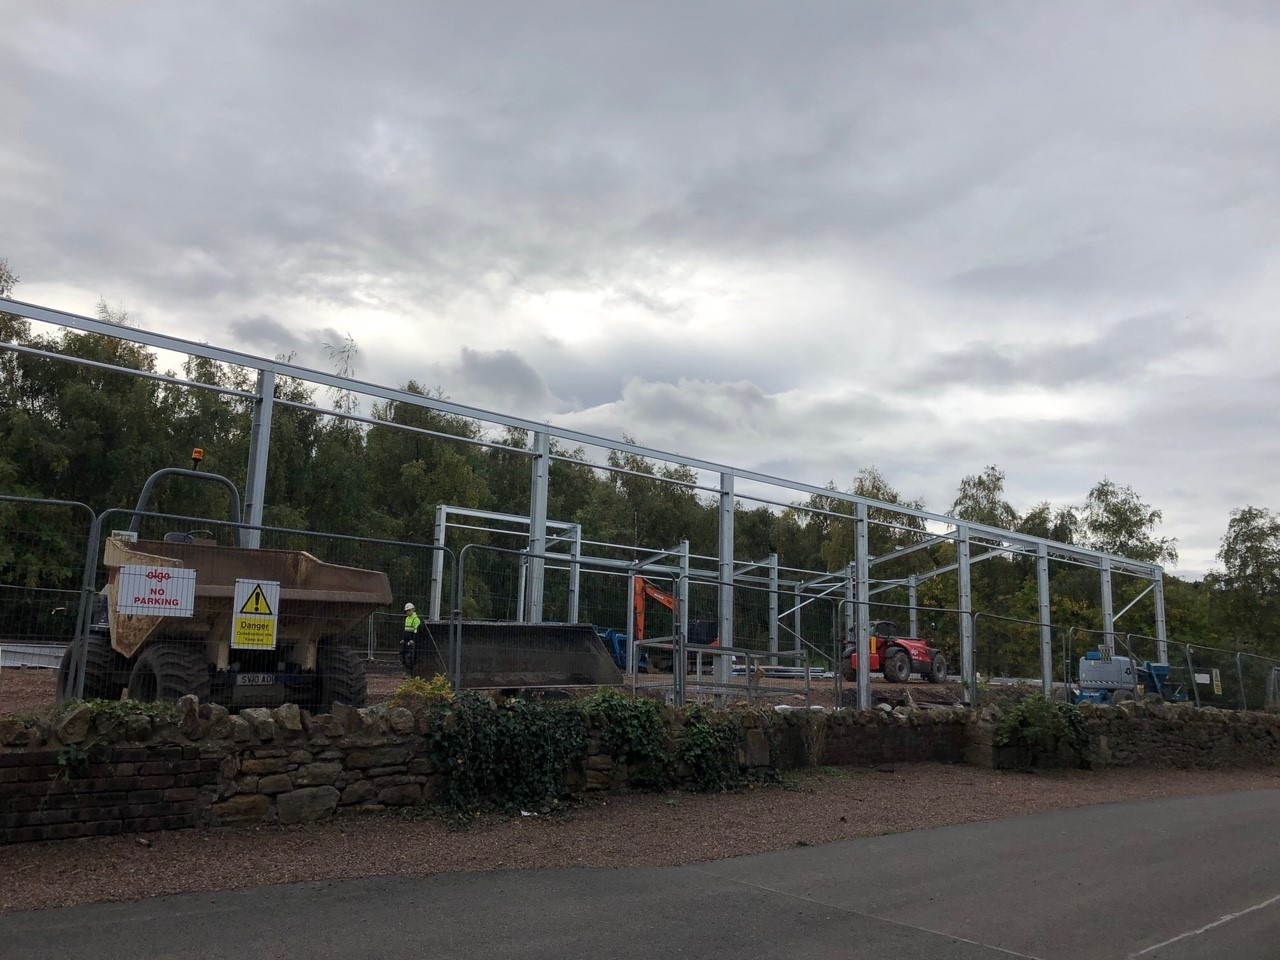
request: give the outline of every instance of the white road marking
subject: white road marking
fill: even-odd
[[[1255,904],[1237,912],[1225,915],[1214,921],[1199,928],[1185,932],[1167,940],[1130,955],[1126,960],[1133,960],[1187,938],[1196,936],[1255,911],[1265,908],[1280,901],[1280,895],[1276,895],[1262,902]]]

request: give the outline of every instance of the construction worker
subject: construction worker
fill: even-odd
[[[416,659],[416,639],[422,628],[422,622],[417,613],[413,602],[405,603],[404,611],[405,616],[403,637],[401,643],[400,650],[401,660],[408,676],[413,676]]]

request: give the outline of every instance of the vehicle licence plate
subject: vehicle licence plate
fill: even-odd
[[[242,673],[237,675],[236,682],[238,686],[268,686],[275,684],[275,674],[271,673]]]

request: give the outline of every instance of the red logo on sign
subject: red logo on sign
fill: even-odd
[[[152,569],[147,572],[145,576],[147,579],[161,582],[165,582],[173,578],[170,573],[160,570]]]

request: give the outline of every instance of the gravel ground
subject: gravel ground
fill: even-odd
[[[138,836],[0,846],[0,912],[272,884],[373,876],[572,866],[609,867],[678,865],[791,847],[1107,802],[1230,791],[1280,788],[1280,770],[1199,772],[1134,770],[1040,774],[1003,773],[961,766],[921,764],[875,770],[829,767],[801,778],[788,788],[771,786],[718,795],[670,794],[617,796],[585,802],[554,816],[494,818],[461,829],[441,819],[390,814],[298,827],[196,829]]]

